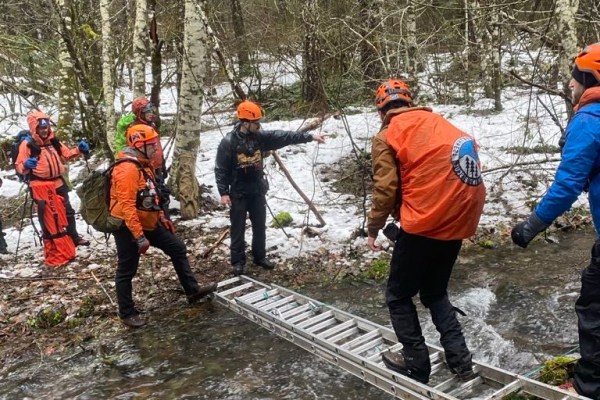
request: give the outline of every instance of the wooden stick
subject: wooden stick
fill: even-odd
[[[90,271],[91,274],[97,283],[101,288],[109,299],[109,302],[110,300],[112,306],[115,306],[115,304],[110,296],[106,290],[98,279],[93,272],[94,271]]]
[[[202,253],[201,257],[204,258],[208,257],[221,243],[225,238],[231,229],[227,228],[222,233],[216,242],[208,249],[203,253]]]
[[[319,226],[325,226],[326,223],[319,212],[316,208],[312,202],[303,192],[300,188],[295,182],[279,156],[275,151],[272,151],[272,155],[275,160],[287,178],[294,188],[303,199],[309,207],[312,212],[314,213],[318,220],[321,225]]]

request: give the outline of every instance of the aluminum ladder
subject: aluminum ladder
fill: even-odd
[[[446,365],[442,348],[428,344],[432,368],[429,385],[425,385],[386,368],[380,356],[386,350],[396,351],[402,349],[392,329],[371,322],[276,285],[269,285],[244,276],[240,276],[219,282],[214,297],[215,301],[311,353],[321,357],[386,392],[402,399],[464,399],[475,398],[485,400],[501,399],[510,394],[519,391],[542,399],[555,400],[588,399],[587,398],[489,365],[474,361],[474,367],[477,377],[467,382],[459,381]]]

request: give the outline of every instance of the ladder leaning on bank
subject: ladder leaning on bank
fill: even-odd
[[[428,344],[432,368],[429,385],[422,384],[386,368],[380,356],[386,350],[397,351],[401,348],[392,329],[365,320],[279,286],[265,284],[245,276],[241,276],[219,282],[215,297],[217,302],[308,351],[323,358],[375,386],[401,399],[464,399],[475,398],[485,400],[499,399],[518,391],[532,395],[542,399],[557,400],[587,399],[558,388],[507,371],[474,361],[474,369],[478,376],[467,382],[460,381],[449,370],[444,361],[443,349]]]

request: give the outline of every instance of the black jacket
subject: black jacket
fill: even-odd
[[[226,195],[237,196],[263,194],[267,191],[267,186],[263,171],[263,153],[272,150],[276,150],[288,145],[312,142],[312,134],[278,130],[272,131],[263,131],[257,134],[248,133],[244,134],[240,132],[239,122],[221,141],[217,152],[215,170],[216,181],[218,190],[221,196]]]

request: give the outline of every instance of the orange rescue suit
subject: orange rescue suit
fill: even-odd
[[[485,188],[482,180],[476,144],[472,137],[457,128],[441,116],[424,107],[415,107],[390,110],[386,115],[383,128],[374,139],[373,149],[374,179],[373,203],[369,224],[369,235],[375,237],[389,214],[396,214],[396,210],[384,208],[399,207],[399,218],[402,229],[408,233],[441,240],[456,240],[470,237],[475,233],[483,209],[485,198]],[[399,169],[399,177],[397,170],[389,171],[390,156],[396,157],[394,161]],[[401,185],[398,195],[393,182],[389,186],[386,180],[394,181],[394,176]],[[395,197],[402,196],[394,202],[380,197]],[[388,150],[381,151],[383,142],[387,144]]]

